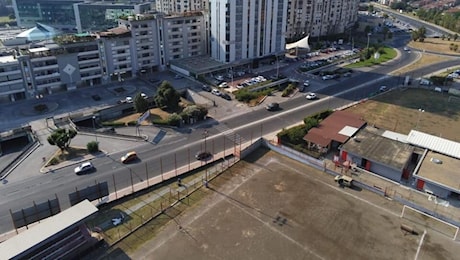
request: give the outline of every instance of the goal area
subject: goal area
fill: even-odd
[[[456,226],[440,219],[418,210],[408,206],[404,204],[401,214],[401,218],[409,221],[416,225],[419,228],[428,228],[438,232],[447,236],[453,239],[453,240],[457,240],[458,235],[459,231],[459,227]]]

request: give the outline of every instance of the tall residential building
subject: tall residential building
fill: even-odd
[[[211,56],[215,59],[219,61],[228,63],[240,60],[259,58],[279,53],[285,51],[285,38],[286,20],[288,0],[211,0],[209,9],[210,15],[210,28]]]
[[[286,37],[288,39],[297,39],[309,35],[312,37],[323,36],[331,34],[343,33],[357,21],[358,17],[358,7],[360,0],[330,0],[326,1],[322,0],[289,0],[288,11]]]
[[[156,10],[167,14],[176,14],[185,12],[196,11],[203,11],[208,9],[207,7],[209,4],[207,0],[156,0]]]

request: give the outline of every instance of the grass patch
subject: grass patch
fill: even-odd
[[[387,47],[384,48],[384,53],[380,54],[380,56],[378,59],[374,59],[374,55],[372,55],[369,59],[355,63],[350,64],[345,66],[347,68],[354,68],[369,67],[374,65],[378,65],[385,62],[393,59],[396,57],[397,53],[395,49]]]

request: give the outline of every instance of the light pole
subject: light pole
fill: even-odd
[[[207,152],[206,148],[207,150],[207,145],[206,143],[208,142],[206,142],[208,135],[208,131],[206,130],[205,129],[203,133],[204,141],[204,152]]]
[[[369,46],[371,33],[368,33],[367,36],[368,37],[367,42],[367,56],[369,56]]]
[[[95,135],[96,144],[98,142],[97,138],[97,134],[95,124],[96,116],[93,116],[92,118],[93,128]]]
[[[277,68],[276,78],[278,79],[279,77],[279,59],[278,55],[275,55],[276,58]]]
[[[425,111],[424,109],[419,108],[418,111],[419,111],[418,116],[417,123],[415,127],[417,130],[418,126],[418,125],[420,121],[422,113],[426,112]]]

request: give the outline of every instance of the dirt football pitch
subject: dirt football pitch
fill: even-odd
[[[339,188],[334,181],[332,176],[267,150],[261,148],[247,159],[239,163],[215,179],[210,184],[211,193],[197,205],[178,216],[172,221],[152,240],[146,243],[135,253],[129,256],[133,259],[187,259],[191,260],[212,259],[455,259],[460,253],[459,243],[430,230],[423,236],[423,230],[418,230],[417,235],[409,234],[401,229],[402,220],[400,216],[402,205],[364,190],[344,188]]]

